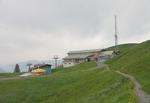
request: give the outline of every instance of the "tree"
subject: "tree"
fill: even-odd
[[[28,66],[28,72],[31,72],[32,71],[31,66],[33,64],[29,63],[25,66]]]
[[[14,73],[20,73],[20,68],[18,64],[16,64],[14,71]]]

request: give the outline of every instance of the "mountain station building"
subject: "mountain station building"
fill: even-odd
[[[62,59],[64,60],[63,63],[63,67],[68,67],[73,66],[80,63],[85,62],[93,61],[98,62],[105,62],[105,61],[110,59],[114,57],[114,51],[108,51],[104,49],[93,49],[89,50],[83,50],[75,51],[71,51],[67,53],[69,55]]]
[[[63,58],[64,62],[63,61],[63,66],[66,67],[75,66],[73,65],[88,61],[97,61],[98,59],[98,57],[103,50],[101,49],[92,49],[90,50],[85,50],[75,51],[71,51],[67,53],[69,55],[67,57]]]

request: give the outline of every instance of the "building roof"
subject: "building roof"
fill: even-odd
[[[75,54],[73,55],[69,55],[63,59],[84,59],[92,55],[93,54]]]
[[[36,66],[31,69],[35,69],[42,68],[47,66],[51,67],[51,65],[49,64],[37,64]]]
[[[88,53],[95,52],[99,52],[103,50],[104,49],[91,49],[89,50],[84,50],[72,51],[68,52],[68,54],[81,53]]]
[[[104,56],[111,55],[115,52],[113,51],[105,51],[101,52],[102,53],[98,56]]]

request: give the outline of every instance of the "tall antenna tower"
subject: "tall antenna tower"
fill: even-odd
[[[116,54],[118,51],[118,30],[117,25],[118,27],[117,22],[117,15],[113,16],[115,17],[115,50]]]

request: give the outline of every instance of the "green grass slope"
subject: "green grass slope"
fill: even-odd
[[[110,71],[103,69],[91,69],[96,66],[96,64],[91,62],[88,63],[85,63],[72,67],[64,69],[63,68],[52,71],[54,72],[50,75],[47,75],[39,77],[35,77],[25,78],[14,80],[0,81],[0,103],[130,103],[135,103],[134,98],[132,83],[128,80],[112,71]]]
[[[127,51],[135,46],[139,45],[136,43],[127,43],[129,44],[124,44],[118,45],[118,48],[121,53],[125,51]],[[105,50],[115,50],[115,49],[114,45],[113,47],[110,47]]]
[[[126,51],[122,51],[120,55],[119,55],[115,58],[109,61],[108,63],[110,66],[110,68],[120,70],[120,71],[128,73],[136,77],[137,81],[138,79],[142,85],[144,90],[148,92],[150,95],[150,40],[145,42],[144,42],[134,46],[131,47],[133,48],[128,48],[124,50]]]

